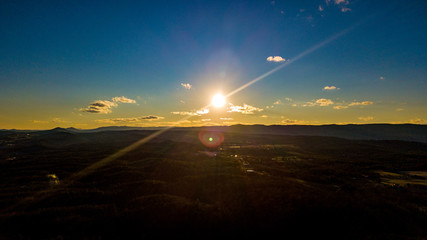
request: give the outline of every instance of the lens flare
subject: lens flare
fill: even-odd
[[[201,131],[200,131],[198,136],[201,143],[207,147],[212,148],[219,147],[217,146],[221,145],[224,140],[224,136],[222,132],[216,131],[203,130]]]

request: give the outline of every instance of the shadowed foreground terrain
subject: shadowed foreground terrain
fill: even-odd
[[[427,144],[418,142],[353,140],[320,136],[289,136],[224,132],[224,143],[211,150],[199,142],[197,130],[169,131],[95,171],[76,179],[70,178],[73,174],[154,132],[146,130],[79,132],[56,129],[42,132],[0,132],[0,239],[78,238],[99,239],[119,238],[125,239],[131,236],[157,238],[161,236],[219,238],[233,235],[237,237],[271,237],[276,233],[281,238],[321,237],[348,239],[422,239],[427,237]]]

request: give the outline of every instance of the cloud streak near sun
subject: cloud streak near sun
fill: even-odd
[[[280,56],[269,56],[266,60],[270,62],[283,62],[287,60],[285,59]]]
[[[94,113],[107,114],[111,113],[113,108],[117,107],[119,105],[116,103],[136,103],[136,101],[132,99],[127,98],[123,96],[121,97],[113,97],[111,101],[109,100],[97,100],[93,102],[88,106],[85,108],[80,108],[79,111],[81,112]]]

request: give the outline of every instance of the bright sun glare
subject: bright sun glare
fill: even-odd
[[[226,100],[224,96],[221,94],[215,94],[217,95],[213,96],[211,103],[213,106],[217,108],[222,107],[226,104]]]

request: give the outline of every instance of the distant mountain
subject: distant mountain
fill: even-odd
[[[358,125],[354,124],[344,125],[259,125],[240,125],[226,126],[194,127],[179,127],[173,128],[169,131],[199,131],[202,129],[207,129],[231,133],[263,134],[276,135],[307,136],[326,136],[350,139],[369,140],[397,140],[423,142],[427,142],[427,125],[405,124],[368,124]],[[49,130],[33,131],[35,130],[2,130],[1,134],[24,132],[40,135],[59,133],[91,133],[115,131],[115,132],[126,131],[152,131],[162,129],[162,127],[140,127],[118,126],[109,126],[93,129],[59,128],[59,127]]]
[[[427,142],[427,125],[405,124],[369,124],[359,125],[351,124],[349,125],[321,125],[317,126],[311,125],[273,125],[269,126],[261,125],[237,125],[231,126],[226,129],[227,132],[242,132],[254,134],[296,135],[307,136],[327,136],[351,139],[370,140],[399,140],[410,141]]]

